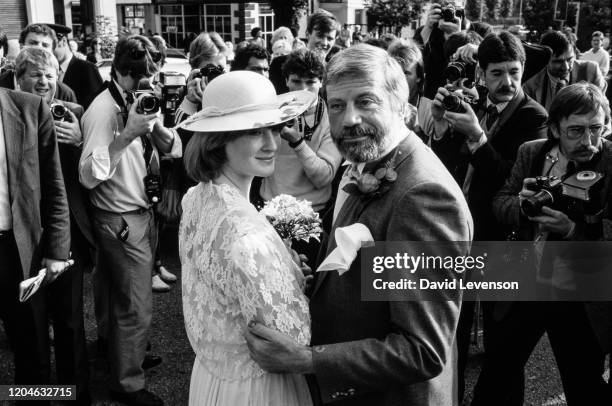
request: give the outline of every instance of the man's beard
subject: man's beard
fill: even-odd
[[[347,160],[354,163],[371,162],[381,157],[384,152],[384,143],[385,133],[382,129],[365,126],[356,126],[348,128],[343,128],[341,134],[332,134],[332,137],[339,151],[343,156]],[[360,142],[351,142],[345,140],[350,140],[364,136],[368,138]]]

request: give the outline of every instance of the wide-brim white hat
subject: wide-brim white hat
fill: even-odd
[[[210,82],[204,90],[202,100],[202,110],[191,116],[177,127],[194,132],[218,132],[239,131],[274,126],[293,119],[308,109],[317,99],[317,95],[306,90],[289,92],[278,96],[272,83],[262,75],[249,71],[233,71],[219,76]]]

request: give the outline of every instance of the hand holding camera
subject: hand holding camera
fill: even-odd
[[[160,117],[159,107],[159,103],[155,96],[148,94],[141,94],[131,106],[123,134],[127,139],[130,142],[142,135],[152,132],[154,126],[156,122]],[[152,105],[157,103],[157,108]]]
[[[50,107],[54,122],[57,138],[57,142],[60,143],[77,146],[83,142],[83,138],[80,126],[77,118],[72,111],[60,103],[56,103]]]
[[[205,83],[202,79],[199,68],[190,72],[187,82],[187,92],[185,97],[193,104],[201,104],[203,91],[205,87]]]
[[[467,136],[469,141],[475,142],[479,140],[482,132],[478,118],[471,106],[466,100],[471,99],[463,93],[461,89],[455,89],[451,88],[439,88],[432,105],[432,115],[435,121],[445,120],[458,132]]]
[[[427,28],[428,26],[431,30],[432,29],[438,25],[438,23],[442,17],[441,14],[441,9],[442,11],[441,5],[436,3],[432,3],[429,9],[426,22]]]

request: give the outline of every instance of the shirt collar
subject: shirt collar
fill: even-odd
[[[72,53],[69,53],[68,57],[66,59],[60,66],[61,71],[65,73],[67,70],[68,66],[70,62],[73,57]]]
[[[488,108],[489,106],[494,105],[499,113],[500,113],[507,107],[510,102],[494,103],[487,97],[486,107]]]
[[[112,80],[114,83],[117,89],[118,89],[122,99],[125,106],[127,106],[126,93],[128,92],[122,88],[116,80],[117,79],[112,78]]]

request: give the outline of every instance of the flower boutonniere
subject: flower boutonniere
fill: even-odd
[[[396,153],[392,153],[390,159],[384,160],[381,164],[374,168],[372,172],[366,170],[360,174],[350,174],[351,182],[346,184],[342,189],[349,194],[358,196],[363,200],[377,197],[387,192],[391,187],[392,183],[396,181],[398,175],[395,169],[395,161]]]

